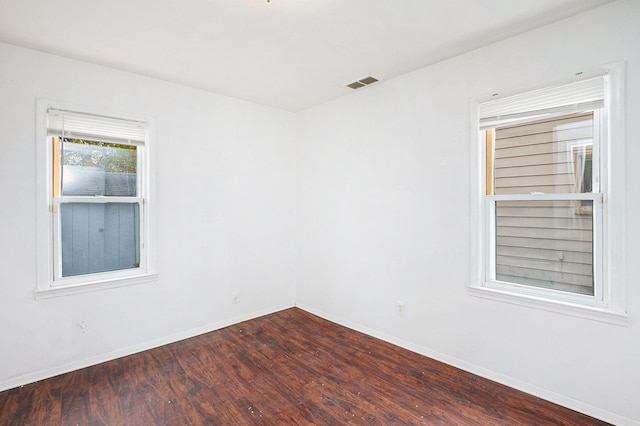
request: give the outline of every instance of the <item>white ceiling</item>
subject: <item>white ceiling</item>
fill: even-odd
[[[385,80],[453,56],[599,6],[614,0],[272,0],[111,0],[0,0],[0,41],[31,48],[166,80],[287,110],[296,111],[351,93],[345,85],[368,75]]]

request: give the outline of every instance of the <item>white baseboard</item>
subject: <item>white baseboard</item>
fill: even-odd
[[[479,376],[499,383],[524,392],[584,414],[619,426],[640,426],[640,422],[585,403],[531,384],[459,359],[384,333],[338,317],[304,304],[297,303],[296,307],[322,318],[387,342],[419,354],[447,364]]]
[[[3,391],[50,378],[59,375],[130,355],[193,337],[213,331],[232,325],[293,307],[293,304],[289,306],[284,306],[274,307],[256,311],[197,327],[186,331],[166,336],[150,341],[116,350],[111,352],[68,363],[48,369],[43,370],[30,374],[20,376],[0,382],[0,391]]]

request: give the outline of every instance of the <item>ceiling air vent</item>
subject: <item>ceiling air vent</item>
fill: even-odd
[[[378,81],[379,80],[375,78],[370,76],[348,84],[347,83],[347,87],[349,87],[353,89],[358,89],[365,86],[369,85]]]

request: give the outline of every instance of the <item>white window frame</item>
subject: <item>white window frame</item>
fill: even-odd
[[[600,157],[593,160],[599,163],[601,172],[599,177],[600,193],[576,194],[525,194],[517,196],[486,195],[486,157],[485,132],[479,130],[479,105],[493,97],[481,97],[471,100],[471,130],[471,156],[471,261],[469,293],[474,296],[620,325],[629,325],[629,318],[626,303],[627,284],[625,280],[625,230],[624,199],[625,195],[624,114],[624,63],[616,63],[591,72],[591,74],[608,74],[606,91],[603,117],[594,116],[594,122],[603,123],[600,129],[596,123],[593,131],[601,136],[599,141],[594,140],[593,155],[597,155],[595,143],[600,142]],[[492,279],[495,275],[494,256],[495,202],[503,199],[536,200],[547,200],[580,199],[593,200],[594,242],[594,279],[596,286],[593,296],[498,281]],[[573,78],[517,91],[512,94],[526,93],[533,90],[572,82]]]
[[[136,116],[77,105],[52,101],[38,98],[36,108],[37,201],[37,281],[35,295],[37,299],[55,297],[155,281],[157,277],[153,239],[155,224],[153,209],[153,198],[154,190],[152,146],[155,135],[155,120],[151,117]],[[137,121],[146,123],[144,149],[138,149],[138,193],[136,197],[96,197],[92,199],[86,197],[64,196],[55,197],[52,192],[53,168],[53,154],[47,127],[47,114],[50,109],[54,109],[98,116]],[[140,211],[140,266],[135,268],[64,277],[60,276],[59,204],[75,201],[86,203],[113,203],[122,202],[142,204]]]

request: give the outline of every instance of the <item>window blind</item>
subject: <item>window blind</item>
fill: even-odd
[[[606,81],[606,74],[595,77],[590,77],[567,84],[559,85],[484,102],[479,105],[480,130],[528,121],[567,114],[583,112],[604,107],[604,102]]]
[[[129,120],[75,112],[49,108],[47,112],[47,131],[49,136],[54,136],[78,139],[86,139],[95,141],[113,143],[133,145],[140,145],[144,144],[146,131],[146,123],[139,121]]]

